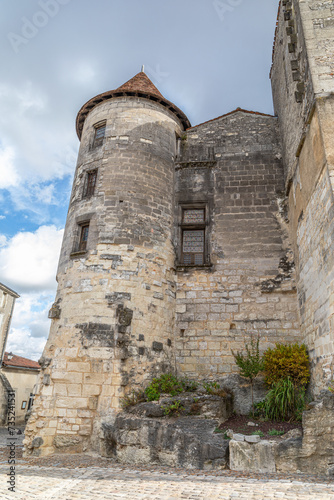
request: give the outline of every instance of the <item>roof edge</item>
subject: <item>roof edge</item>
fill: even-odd
[[[276,24],[275,28],[273,44],[272,51],[272,62],[269,74],[269,78],[271,79],[274,62],[275,52],[277,40],[277,38],[279,27],[279,20],[282,4],[282,0],[279,1],[278,10]]]
[[[0,289],[1,289],[7,293],[8,293],[14,297],[19,299],[20,295],[16,293],[16,292],[7,286],[0,282]]]
[[[11,365],[4,362],[3,361],[2,368],[5,369],[10,369],[25,370],[29,370],[36,371],[36,372],[41,370],[41,368],[28,366],[15,365]]]
[[[150,92],[134,91],[120,91],[116,89],[99,94],[88,101],[82,106],[77,115],[76,122],[76,129],[79,140],[81,140],[82,129],[87,115],[93,108],[102,102],[117,97],[136,97],[148,99],[158,103],[176,115],[185,130],[191,126],[190,122],[184,112],[171,102],[164,98]]]
[[[237,112],[241,112],[254,115],[265,116],[273,118],[275,118],[275,115],[268,114],[249,110],[246,110],[238,107],[234,110],[227,113],[219,116],[191,127],[190,127],[185,130],[191,130],[195,128],[203,125],[231,115]]]

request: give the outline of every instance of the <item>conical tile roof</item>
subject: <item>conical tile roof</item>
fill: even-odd
[[[97,105],[102,102],[113,98],[127,96],[145,98],[159,103],[176,115],[179,120],[185,129],[191,126],[189,121],[185,114],[177,107],[172,103],[163,97],[163,96],[157,88],[143,71],[142,71],[116,89],[98,95],[87,102],[80,110],[77,116],[76,124],[76,128],[79,139],[81,139],[81,135],[85,119],[89,112]]]
[[[164,98],[160,92],[148,77],[142,70],[132,78],[122,85],[115,90],[118,91],[141,92],[149,92],[150,94],[159,96],[160,98]]]

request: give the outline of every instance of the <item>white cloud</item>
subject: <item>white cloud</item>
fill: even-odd
[[[47,339],[47,332],[45,337],[41,338],[36,338],[32,337],[28,329],[21,329],[11,328],[10,334],[9,334],[6,347],[6,352],[12,352],[17,355],[30,359],[37,361],[41,356],[43,350]]]
[[[34,185],[40,182],[45,182],[54,179],[60,179],[73,172],[75,163],[74,159],[77,148],[77,142],[74,131],[73,123],[69,120],[66,128],[59,123],[60,117],[54,103],[50,102],[47,93],[31,82],[15,85],[0,85],[0,107],[2,111],[0,117],[0,134],[2,151],[0,148],[0,188],[8,189],[23,184]]]
[[[56,284],[55,278],[63,232],[54,226],[41,226],[35,233],[29,232],[21,232],[16,234],[12,239],[8,240],[6,245],[0,251],[0,271],[1,279],[19,293],[22,291],[36,292],[35,291],[55,290]]]
[[[0,248],[1,248],[5,246],[6,246],[7,242],[7,239],[5,235],[1,235],[0,233]]]
[[[11,147],[5,147],[4,149],[0,149],[0,189],[12,187],[17,185],[19,180],[17,172],[14,164],[15,156],[14,149]]]
[[[36,360],[40,357],[48,336],[50,325],[50,321],[48,318],[48,311],[54,299],[54,294],[23,293],[16,301],[10,332],[7,343],[6,350],[27,358]]]
[[[17,234],[9,240],[0,236],[0,243],[4,244],[0,250],[0,270],[1,280],[21,295],[16,301],[10,332],[8,339],[6,350],[28,358],[38,360],[41,354],[48,336],[50,324],[48,317],[48,312],[54,299],[57,284],[55,278],[63,231],[58,229],[54,226],[41,226],[34,232],[22,232]]]

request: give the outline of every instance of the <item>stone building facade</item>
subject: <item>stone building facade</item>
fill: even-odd
[[[15,403],[15,425],[24,425],[32,406],[36,387],[37,379],[40,368],[38,362],[6,352],[5,351],[0,371],[0,425],[6,425],[8,420],[8,392],[15,393],[15,399],[10,399],[11,404]]]
[[[4,284],[0,283],[0,367],[3,360],[4,355],[9,331],[14,308],[16,299],[19,298],[19,295]]]
[[[262,349],[279,342],[307,342],[312,362],[312,390],[315,395],[327,386],[333,374],[333,168],[333,8],[332,2],[309,0],[281,1],[279,12],[271,74],[276,117],[239,109],[193,128],[182,111],[165,99],[144,73],[140,73],[117,89],[97,96],[81,107],[77,120],[77,131],[81,143],[57,275],[58,285],[57,298],[49,314],[53,319],[49,338],[41,360],[40,388],[26,432],[26,451],[38,455],[59,451],[79,451],[94,447],[99,450],[101,425],[112,421],[120,408],[120,398],[132,390],[145,385],[155,374],[172,369],[189,377],[223,379],[237,372],[230,349],[241,349],[252,333],[260,334]]]

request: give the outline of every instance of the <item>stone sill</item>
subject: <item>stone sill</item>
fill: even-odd
[[[71,260],[73,257],[73,259],[75,258],[79,258],[87,254],[87,251],[85,250],[83,251],[79,251],[71,252],[70,256]]]
[[[208,264],[196,265],[177,265],[176,268],[177,271],[187,271],[192,269],[196,270],[207,269],[211,269],[213,266],[212,262]]]

